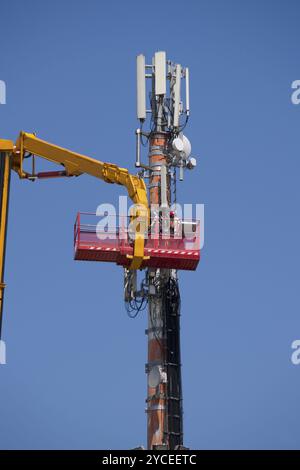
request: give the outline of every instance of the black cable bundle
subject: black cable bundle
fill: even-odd
[[[164,287],[163,297],[164,301],[163,303],[164,307],[166,331],[166,364],[168,380],[167,395],[168,417],[168,429],[167,431],[170,449],[174,449],[183,444],[182,388],[181,373],[180,331],[180,293],[177,279],[170,277]]]

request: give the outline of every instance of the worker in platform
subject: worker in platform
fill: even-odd
[[[175,231],[175,213],[174,211],[170,211],[170,236],[173,237],[174,237]]]

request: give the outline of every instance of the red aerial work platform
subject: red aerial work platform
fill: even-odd
[[[122,217],[119,226],[112,226],[108,223],[106,227],[100,222],[100,217],[90,213],[78,213],[74,228],[74,244],[75,252],[74,256],[75,260],[92,261],[113,262],[128,268],[132,260],[126,256],[133,254],[133,242],[130,238],[128,231],[128,217]],[[176,234],[172,233],[168,235],[156,234],[150,233],[145,239],[145,256],[149,256],[149,259],[144,261],[141,267],[161,268],[187,270],[195,270],[200,260],[200,222],[195,220],[191,221],[184,220],[183,222],[179,221],[179,227],[176,228]]]

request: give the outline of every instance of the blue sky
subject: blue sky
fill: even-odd
[[[199,449],[300,448],[299,428],[300,412],[299,402],[300,368],[290,362],[292,340],[300,339],[299,248],[300,153],[299,144],[300,107],[291,104],[291,82],[300,78],[299,43],[300,4],[295,0],[207,0],[151,2],[123,1],[9,1],[1,2],[0,78],[7,84],[7,104],[0,107],[1,137],[15,139],[21,129],[36,132],[42,138],[102,160],[115,162],[133,170],[135,146],[135,56],[142,51],[149,59],[156,50],[167,50],[168,57],[191,68],[191,118],[186,132],[198,157],[198,169],[188,175],[179,188],[180,201],[205,203],[205,246],[197,273],[180,273],[182,300],[182,348],[185,445]],[[107,185],[90,177],[29,183],[12,176],[6,268],[6,292],[3,337],[7,345],[7,365],[0,367],[0,445],[1,449],[94,448],[130,448],[146,443],[145,395],[146,315],[130,320],[123,305],[122,270],[114,265],[73,262],[72,229],[77,210],[94,211],[101,202],[115,203],[123,188]]]

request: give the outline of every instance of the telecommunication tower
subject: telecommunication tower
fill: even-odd
[[[164,50],[155,53],[151,64],[147,65],[143,54],[137,55],[137,116],[141,125],[136,131],[136,167],[140,169],[140,174],[147,182],[151,212],[151,225],[152,235],[157,233],[159,238],[171,236],[177,221],[176,204],[176,191],[177,175],[179,171],[179,180],[183,180],[184,169],[194,169],[197,161],[191,155],[191,144],[183,133],[189,118],[190,111],[189,88],[189,69],[167,60]],[[162,264],[157,268],[149,267],[141,287],[137,289],[137,272],[125,269],[125,299],[134,311],[139,311],[147,297],[148,305],[148,327],[146,332],[148,339],[148,361],[146,365],[147,383],[148,390],[146,402],[147,424],[147,449],[175,449],[183,446],[183,425],[180,338],[180,295],[177,270],[166,268]],[[143,145],[148,147],[148,160],[145,165],[142,161],[141,150]],[[147,95],[149,99],[149,107],[147,110]],[[180,221],[181,227],[185,221]],[[186,226],[192,223],[186,222]]]

